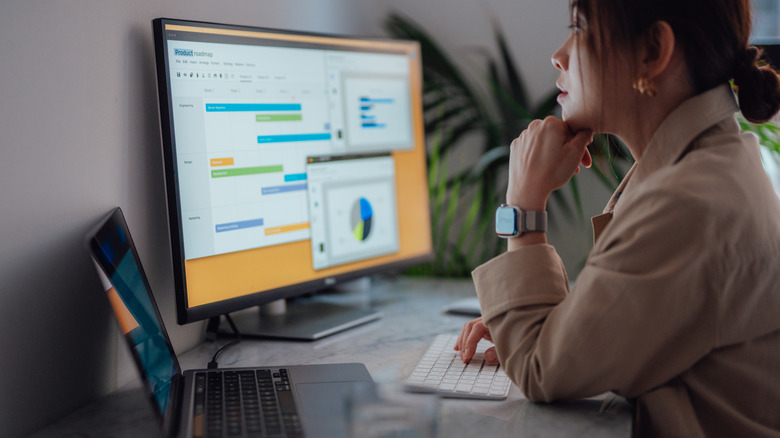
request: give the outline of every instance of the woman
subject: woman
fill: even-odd
[[[758,61],[758,49],[748,46],[750,17],[749,0],[575,0],[572,4],[572,33],[552,58],[558,71],[563,121],[552,117],[532,123],[511,145],[507,203],[525,211],[543,212],[549,195],[591,160],[586,148],[594,132],[614,133],[624,140],[636,162],[607,205],[603,215],[594,218],[595,245],[571,292],[562,262],[542,232],[529,231],[508,239],[508,251],[474,270],[473,276],[484,316],[465,325],[455,348],[467,362],[481,337],[493,340],[496,348],[485,353],[488,359],[498,359],[510,377],[532,401],[547,401],[588,397],[612,390],[630,399],[635,407],[635,434],[639,436],[780,436],[780,203],[762,167],[756,137],[741,133],[733,115],[739,110],[751,121],[762,122],[774,116],[780,106],[780,82],[775,71]],[[728,82],[731,78],[738,88],[739,107]]]

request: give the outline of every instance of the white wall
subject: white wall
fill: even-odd
[[[480,61],[466,49],[477,46],[493,47],[489,17],[498,16],[530,87],[531,97],[538,98],[553,88],[556,74],[548,59],[566,33],[567,1],[499,0],[476,2],[465,0],[277,0],[216,2],[204,0],[157,1],[153,0],[4,0],[0,5],[0,285],[0,427],[3,436],[23,436],[81,406],[117,386],[117,336],[99,284],[82,243],[85,233],[116,204],[123,208],[177,351],[186,350],[202,337],[202,325],[179,326],[175,324],[170,258],[167,237],[151,28],[151,20],[157,16],[340,33],[379,34],[381,20],[392,6],[423,24],[467,65]]]
[[[280,0],[215,2],[203,0],[171,1],[66,0],[60,1],[4,0],[0,5],[0,227],[0,432],[4,437],[24,436],[113,388],[116,383],[116,334],[101,289],[82,242],[85,233],[115,205],[123,207],[176,348],[183,351],[198,341],[202,326],[177,327],[174,319],[170,255],[168,247],[156,95],[151,20],[159,16],[342,33],[369,33],[342,0]]]

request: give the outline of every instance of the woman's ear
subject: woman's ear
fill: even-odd
[[[646,77],[651,80],[655,78],[665,71],[671,62],[676,46],[676,40],[673,29],[666,21],[656,21],[649,29],[645,41],[644,49],[640,60],[640,71],[646,72]]]

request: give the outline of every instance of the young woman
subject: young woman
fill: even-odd
[[[484,316],[465,325],[455,348],[467,362],[481,337],[493,340],[496,349],[486,352],[487,359],[497,359],[530,400],[543,401],[580,398],[613,391],[630,399],[635,407],[635,436],[780,436],[780,201],[762,167],[757,141],[753,135],[741,134],[734,116],[739,109],[748,120],[762,122],[774,116],[780,106],[780,82],[774,69],[759,61],[759,50],[748,45],[750,30],[750,0],[575,0],[572,4],[572,33],[552,58],[558,71],[563,121],[553,117],[534,122],[511,144],[507,204],[529,212],[544,212],[549,195],[591,160],[586,148],[594,133],[612,133],[624,140],[636,162],[606,206],[603,215],[594,218],[595,245],[572,291],[560,258],[537,226],[508,239],[508,251],[474,270],[473,276]],[[738,87],[737,100],[728,81]]]

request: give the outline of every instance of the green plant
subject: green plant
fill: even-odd
[[[758,138],[760,144],[764,147],[772,151],[777,154],[780,154],[780,127],[771,121],[763,124],[754,124],[745,120],[743,116],[739,113],[737,119],[742,131],[754,133]]]
[[[491,231],[495,207],[504,200],[506,189],[506,170],[510,143],[533,120],[555,113],[557,90],[552,90],[537,104],[530,102],[524,84],[503,33],[495,21],[493,28],[499,55],[498,60],[487,54],[483,88],[475,86],[433,39],[409,18],[393,12],[385,21],[385,28],[392,37],[416,40],[420,43],[423,63],[423,99],[426,136],[428,140],[428,165],[435,260],[431,263],[414,268],[409,272],[422,275],[467,276],[475,266],[504,251],[504,243],[494,237]],[[609,188],[614,189],[624,176],[617,162],[630,157],[621,141],[612,136],[597,136],[589,147],[594,159],[596,176]],[[571,196],[565,196],[562,189],[554,192],[548,207],[551,226],[559,225],[562,219],[585,222],[576,176],[567,187]],[[471,156],[473,161],[464,164],[463,156]]]

